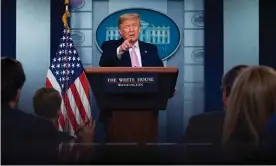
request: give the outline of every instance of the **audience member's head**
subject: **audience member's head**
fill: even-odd
[[[33,97],[33,107],[36,115],[46,118],[50,120],[57,126],[58,124],[58,119],[61,112],[61,105],[62,99],[60,94],[56,89],[52,88],[43,87],[43,88],[38,89],[35,93]]]
[[[229,96],[234,82],[240,72],[244,69],[248,67],[247,65],[238,65],[234,67],[229,70],[224,76],[222,80],[222,82],[223,100],[222,98],[224,106],[227,107],[228,99]]]
[[[13,108],[17,105],[19,99],[20,93],[25,81],[25,74],[22,66],[20,62],[16,60],[11,58],[10,58],[5,57],[1,58],[1,100],[2,105],[5,105],[10,107]]]
[[[224,124],[223,135],[223,143],[225,144],[234,140],[238,142],[242,140],[243,142],[250,143],[250,145],[258,146],[261,138],[260,134],[264,128],[272,114],[276,113],[276,72],[272,68],[268,67],[261,66],[259,67],[249,67],[241,72],[235,81],[231,92],[229,97],[229,101]]]

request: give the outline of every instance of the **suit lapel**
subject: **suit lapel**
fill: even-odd
[[[131,67],[132,65],[131,66],[131,61],[129,51],[125,51],[122,56],[123,56],[124,60],[125,58],[126,66],[127,66]]]

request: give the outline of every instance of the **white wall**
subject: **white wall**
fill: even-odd
[[[27,78],[21,94],[20,102],[19,103],[19,107],[26,112],[33,113],[32,104],[32,97],[35,91],[39,88],[45,85],[46,75],[50,62],[50,0],[17,0],[16,7],[16,54],[17,58],[23,65],[25,72]]]
[[[240,64],[255,65],[259,65],[259,0],[224,0],[224,73],[234,66]]]

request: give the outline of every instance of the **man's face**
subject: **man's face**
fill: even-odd
[[[130,19],[126,20],[121,24],[119,28],[119,32],[122,37],[124,40],[129,39],[133,40],[132,41],[132,42],[136,42],[138,39],[140,31],[140,23],[139,19]]]

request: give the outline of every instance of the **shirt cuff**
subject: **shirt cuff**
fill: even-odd
[[[120,45],[117,49],[117,58],[120,59],[121,59],[123,53],[119,51],[120,49]]]

